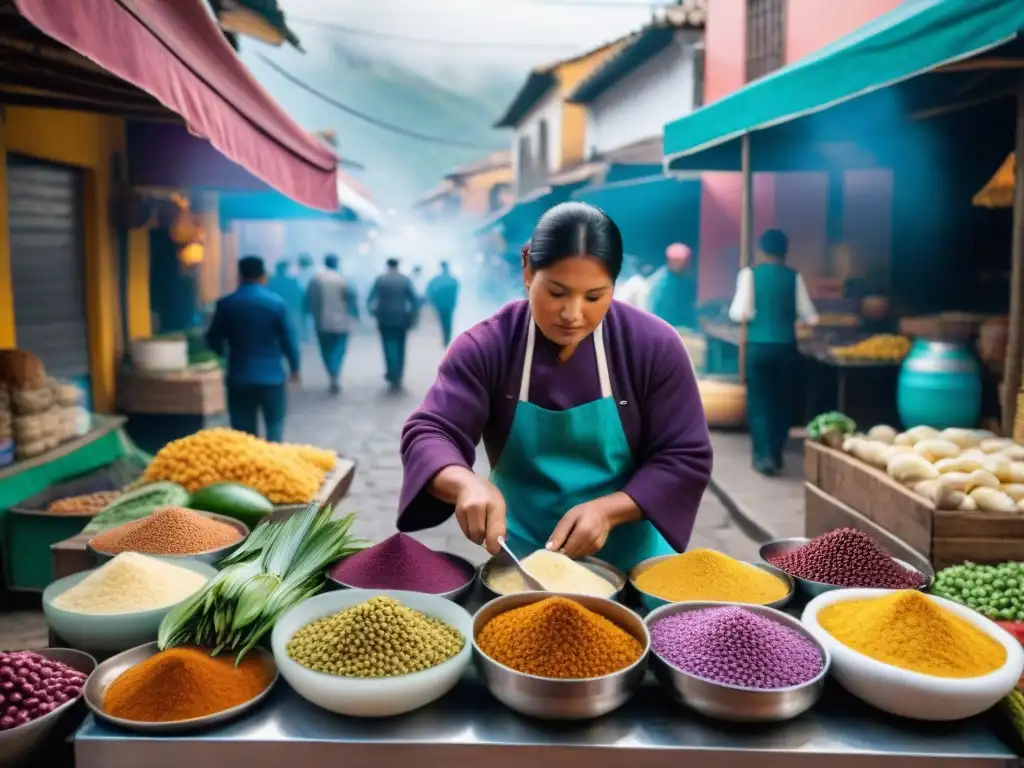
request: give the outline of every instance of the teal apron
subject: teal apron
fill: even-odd
[[[544,409],[529,402],[530,379],[536,339],[536,327],[531,318],[518,402],[509,435],[498,462],[492,471],[491,480],[501,492],[507,504],[507,538],[514,552],[524,555],[544,547],[561,518],[575,506],[621,490],[632,475],[634,469],[631,451],[619,417],[617,404],[613,396],[604,344],[603,325],[599,325],[593,335],[601,393],[600,400],[562,411]],[[605,545],[595,556],[627,571],[644,558],[676,552],[650,522],[645,520],[620,525],[612,530]]]

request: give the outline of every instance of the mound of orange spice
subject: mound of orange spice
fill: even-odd
[[[262,693],[272,681],[272,673],[257,655],[247,655],[238,666],[234,667],[235,655],[211,657],[207,651],[190,646],[163,651],[126,670],[104,691],[102,705],[104,712],[112,716],[135,722],[172,722],[192,719],[217,713],[244,704]]]
[[[522,673],[553,679],[586,679],[604,676],[626,668],[638,660],[643,652],[643,646],[637,639],[613,622],[568,598],[553,597],[500,614],[486,623],[476,638],[480,650],[493,660]]]

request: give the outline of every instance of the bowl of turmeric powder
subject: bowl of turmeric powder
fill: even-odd
[[[630,571],[630,584],[638,594],[642,605],[648,610],[655,610],[667,604],[695,601],[718,601],[760,605],[776,609],[782,609],[792,598],[795,588],[794,580],[783,571],[767,563],[751,563],[737,560],[716,550],[700,548],[680,554],[658,556],[641,561]]]
[[[889,714],[927,721],[954,721],[978,715],[993,706],[1014,688],[1024,671],[1024,650],[1017,640],[989,619],[959,603],[915,590],[845,589],[823,593],[809,602],[803,612],[802,623],[828,650],[832,658],[831,675],[853,695]]]
[[[643,620],[627,607],[610,599],[577,594],[526,592],[500,596],[482,606],[473,618],[474,660],[479,676],[491,694],[507,706],[523,715],[550,720],[582,720],[603,716],[627,702],[640,685],[646,672],[651,638]]]

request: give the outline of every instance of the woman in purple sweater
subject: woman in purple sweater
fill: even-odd
[[[574,558],[594,554],[626,570],[644,558],[685,550],[712,465],[712,449],[693,370],[677,332],[654,316],[611,299],[624,250],[619,229],[605,213],[581,203],[564,203],[546,212],[523,251],[524,280],[530,299],[511,303],[458,338],[449,351],[421,408],[411,415],[402,432],[403,485],[398,529],[414,531],[439,525],[454,512],[466,537],[495,553],[502,535],[521,554],[546,546]],[[490,479],[474,474],[475,448],[482,438],[492,469]]]

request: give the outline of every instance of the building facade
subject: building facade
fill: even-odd
[[[665,124],[692,111],[702,100],[703,84],[701,74],[703,50],[703,36],[700,29],[657,25],[640,33],[630,49],[625,50],[583,84],[590,87],[578,89],[574,100],[587,106],[585,143],[588,157],[600,157],[626,146],[660,135]],[[604,70],[616,69],[603,77]]]
[[[587,111],[584,106],[569,102],[567,98],[577,86],[623,46],[625,39],[615,41],[576,57],[533,70],[495,127],[512,129],[511,152],[515,197],[519,199],[542,187],[551,176],[579,165],[586,160]]]
[[[901,0],[846,0],[842,3],[817,0],[715,0],[709,7],[705,36],[704,80],[707,103],[736,91],[752,80],[806,56],[900,4]],[[782,229],[790,236],[792,264],[804,273],[813,293],[816,285],[837,277],[829,256],[830,241],[843,240],[856,257],[878,263],[887,262],[891,243],[892,174],[885,170],[847,172],[840,181],[842,190],[842,231],[830,233],[828,205],[830,180],[825,173],[754,174],[754,235],[773,225]],[[701,237],[702,263],[699,290],[701,300],[731,296],[739,263],[741,179],[738,173],[704,173],[701,209]]]

